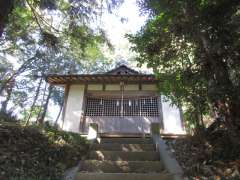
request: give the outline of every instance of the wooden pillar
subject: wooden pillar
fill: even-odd
[[[79,128],[80,133],[84,133],[85,132],[86,122],[86,115],[85,117],[86,105],[87,97],[86,97],[88,86],[88,84],[85,84],[84,91],[82,106],[82,110],[80,118],[80,127],[79,125],[80,130]]]
[[[121,109],[120,113],[122,118],[123,118],[123,106],[124,92],[124,82],[123,81],[121,82],[120,83],[121,97]]]
[[[160,128],[160,123],[151,123],[151,132],[150,132],[153,138],[154,135],[159,135],[160,134],[160,130],[161,126]]]

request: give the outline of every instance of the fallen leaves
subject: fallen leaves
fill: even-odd
[[[206,137],[190,136],[180,139],[170,140],[166,140],[169,147],[175,155],[176,159],[178,160],[182,167],[187,177],[190,177],[190,179],[212,179],[216,180],[225,179],[240,179],[240,147],[236,146],[229,143],[228,136],[223,132],[217,132],[218,136],[216,134],[212,134]]]

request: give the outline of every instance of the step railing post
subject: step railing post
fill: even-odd
[[[152,138],[155,138],[155,136],[160,136],[160,123],[151,123],[151,134]]]
[[[89,141],[94,142],[97,140],[98,136],[98,124],[96,123],[91,123],[90,122],[89,127],[87,138]]]
[[[161,130],[160,127],[160,123],[151,123],[151,135],[157,150],[159,152],[161,161],[163,162],[164,166],[168,172],[172,175],[174,180],[182,180],[183,178],[183,171],[181,167],[177,161],[172,153],[170,152],[168,147],[163,140],[160,135]]]

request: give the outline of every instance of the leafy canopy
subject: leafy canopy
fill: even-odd
[[[240,65],[239,61],[240,39],[239,29],[240,21],[240,2],[236,0],[210,0],[182,0],[172,1],[164,0],[160,1],[154,0],[141,0],[139,4],[143,12],[149,14],[149,19],[145,26],[135,35],[129,35],[129,39],[134,45],[132,49],[139,54],[138,61],[140,64],[147,63],[148,66],[153,68],[156,75],[163,82],[158,86],[164,94],[173,99],[176,104],[185,104],[189,110],[192,109],[195,114],[199,114],[209,113],[209,103],[224,117],[231,119],[232,123],[240,127],[240,114],[236,112],[236,108],[239,107],[239,87],[240,83],[239,79]],[[227,115],[229,111],[231,115]]]

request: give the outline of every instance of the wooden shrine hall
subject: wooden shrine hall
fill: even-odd
[[[101,74],[69,74],[65,75],[55,74],[49,74],[46,79],[48,83],[65,87],[65,98],[62,116],[62,128],[67,131],[76,132],[82,134],[87,134],[90,123],[94,123],[98,124],[99,132],[103,134],[127,135],[131,134],[140,135],[150,133],[150,124],[154,122],[160,123],[162,131],[162,133],[181,133],[183,130],[183,121],[181,108],[174,106],[160,94],[156,86],[162,84],[151,74],[142,74],[124,65],[122,65],[108,72]]]

